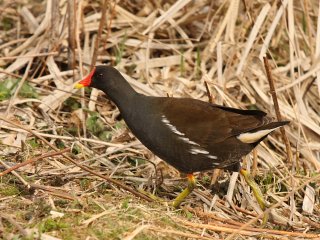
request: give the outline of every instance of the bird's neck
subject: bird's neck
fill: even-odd
[[[127,108],[132,103],[136,101],[136,99],[140,94],[136,92],[126,80],[122,78],[118,78],[120,79],[117,79],[117,86],[113,85],[114,86],[106,86],[105,89],[102,89],[108,96],[116,105],[120,110],[121,111],[122,111]]]

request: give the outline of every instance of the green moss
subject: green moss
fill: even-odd
[[[114,126],[115,129],[123,129],[125,127],[125,123],[123,120],[121,121],[116,122],[116,124]]]
[[[187,219],[191,220],[194,216],[191,212],[187,211],[185,211],[185,212]]]
[[[104,141],[110,141],[112,135],[111,131],[107,131],[103,121],[100,119],[100,115],[99,114],[95,112],[91,112],[89,117],[87,118],[86,122],[86,126],[89,132],[95,135],[96,136],[98,136],[98,138]]]
[[[144,216],[142,211],[140,210],[142,209],[137,208],[133,208],[129,206],[127,209],[127,211],[125,213],[121,218],[124,220],[134,220],[138,218],[143,218]]]
[[[77,145],[75,144],[73,148],[72,149],[72,154],[75,154],[76,155],[80,153],[81,152],[81,148]]]
[[[5,89],[0,89],[0,101],[2,101],[10,98],[11,95],[9,90]]]
[[[68,223],[64,222],[60,219],[56,219],[48,218],[41,224],[40,224],[39,228],[40,232],[48,232],[56,230],[60,230],[61,229],[70,227],[70,225]]]
[[[266,193],[271,187],[273,187],[275,183],[275,189],[276,187],[275,191],[278,192],[285,192],[287,191],[287,187],[281,182],[276,182],[279,180],[276,178],[276,174],[275,176],[272,171],[270,171],[264,176],[256,176],[255,179],[256,183],[260,186],[260,191],[261,189],[262,193]]]
[[[92,133],[96,135],[97,134],[104,130],[104,126],[102,122],[99,118],[99,114],[95,113],[93,114],[87,118],[86,122],[86,126],[88,130]]]
[[[2,20],[2,23],[1,23],[3,30],[7,31],[11,29],[12,29],[15,24],[15,23],[14,19],[6,17],[5,16]]]
[[[38,148],[40,145],[37,140],[38,139],[32,138],[26,141],[27,146],[28,145],[31,146],[32,149]]]
[[[154,236],[150,236],[147,234],[143,232],[139,233],[136,237],[135,235],[135,240],[151,240],[155,239]]]
[[[65,101],[64,100],[63,106],[68,109],[65,109],[70,111],[70,112],[78,109],[81,108],[81,104],[74,98],[71,97],[69,98]]]
[[[85,178],[86,179],[81,179],[80,182],[80,187],[82,191],[88,190],[89,189],[91,185],[91,181],[90,180]]]
[[[62,208],[66,208],[70,202],[68,200],[62,199],[58,199],[54,201],[55,206],[58,207]]]
[[[201,180],[202,180],[202,183],[203,185],[210,184],[211,180],[211,179],[208,175],[204,175]]]
[[[258,106],[254,104],[250,104],[247,108],[249,109],[247,110],[259,110]]]
[[[15,186],[11,185],[0,185],[0,195],[5,196],[9,196],[18,195],[20,194],[20,190]]]
[[[98,134],[98,138],[103,141],[107,141],[107,142],[111,140],[112,136],[112,132],[110,131],[102,131],[102,132]]]
[[[0,100],[5,100],[10,98],[12,91],[12,90],[17,84],[17,80],[7,79],[1,82],[0,83]]]
[[[130,229],[126,226],[120,226],[122,225],[118,226],[112,229],[111,230],[107,235],[107,238],[100,238],[103,239],[116,239],[118,240],[123,239],[122,236],[123,234],[129,230]]]
[[[4,100],[9,99],[15,90],[18,85],[18,84],[21,79],[7,79],[1,82],[0,83],[0,100]],[[18,94],[20,97],[27,98],[38,98],[38,94],[35,89],[35,88],[31,86],[28,82],[24,82]]]
[[[71,229],[66,229],[60,234],[62,235],[62,239],[67,240],[79,239],[75,236],[74,235],[74,231],[69,230]]]
[[[57,148],[62,149],[66,148],[65,147],[65,143],[59,139],[58,138],[55,142]]]
[[[24,82],[19,92],[19,96],[25,98],[38,98],[39,96],[35,89],[35,88],[32,87],[28,82]]]
[[[264,178],[262,180],[263,185],[268,185],[273,184],[274,178],[274,177],[273,173],[269,172],[264,176]]]
[[[110,239],[107,237],[107,233],[102,229],[94,228],[96,229],[92,229],[92,232],[97,238],[102,240],[103,239]],[[112,239],[114,239],[113,237]]]
[[[121,208],[124,209],[128,209],[129,205],[130,198],[126,198],[122,201]]]

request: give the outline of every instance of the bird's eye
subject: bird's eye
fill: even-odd
[[[101,73],[100,72],[98,76],[101,77],[104,75]]]

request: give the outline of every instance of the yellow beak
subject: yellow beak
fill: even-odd
[[[84,86],[84,85],[80,83],[76,83],[74,86],[75,89],[80,89],[86,86]]]

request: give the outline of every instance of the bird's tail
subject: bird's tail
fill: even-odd
[[[289,121],[280,121],[278,122],[271,122],[267,124],[254,129],[244,133],[239,134],[237,137],[239,140],[245,143],[257,143],[263,140],[269,134],[273,131],[280,127],[285,125],[289,123]]]

